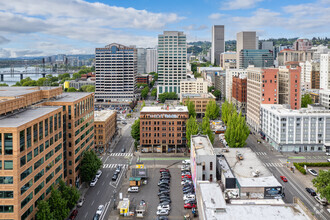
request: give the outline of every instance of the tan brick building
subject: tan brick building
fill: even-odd
[[[232,102],[236,107],[237,111],[242,112],[242,115],[246,115],[246,111],[247,93],[247,79],[245,75],[242,75],[238,77],[233,77],[232,88]]]
[[[216,98],[212,93],[202,93],[200,94],[181,94],[181,100],[182,104],[186,105],[188,101],[188,100],[194,103],[196,114],[197,112],[197,117],[203,117],[206,111],[206,107],[210,101],[214,100],[215,102]]]
[[[68,93],[62,94],[62,87],[0,87],[0,192],[1,197],[0,204],[0,219],[33,219],[37,209],[37,202],[48,197],[50,194],[51,186],[57,184],[61,179],[66,180],[73,185],[79,174],[79,161],[82,152],[94,147],[94,127],[93,118],[94,102],[92,93]],[[65,169],[69,170],[68,175]]]
[[[117,111],[103,110],[101,111],[95,111],[94,114],[95,139],[95,146],[99,151],[103,152],[109,148],[110,147],[110,143],[114,136],[116,132],[117,126]]]
[[[186,121],[188,120],[189,116],[188,110],[186,106],[179,106],[175,107],[169,106],[160,107],[156,106],[154,107],[145,107],[141,110],[140,115],[140,152],[157,152],[161,153],[172,152],[184,152],[186,145]]]

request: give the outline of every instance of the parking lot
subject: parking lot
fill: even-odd
[[[156,165],[156,168],[149,168],[149,175],[148,184],[141,187],[139,193],[128,193],[129,198],[135,206],[139,204],[142,199],[147,203],[147,210],[145,218],[146,219],[154,220],[158,218],[156,214],[157,210],[157,207],[159,203],[158,195],[159,189],[158,184],[160,176],[160,172],[159,171],[161,167],[160,165]],[[178,219],[182,220],[184,215],[187,213],[191,213],[191,209],[184,210],[184,206],[183,195],[181,183],[181,162],[170,167],[169,170],[171,174],[170,192],[171,204],[171,209],[170,213],[168,217],[170,220],[174,220]],[[166,165],[162,166],[166,168]]]

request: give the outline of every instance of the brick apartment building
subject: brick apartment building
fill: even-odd
[[[188,100],[192,102],[193,102],[197,116],[197,117],[203,118],[206,111],[206,108],[209,102],[213,100],[214,101],[216,101],[216,97],[211,93],[207,93],[191,94],[182,94],[181,92],[181,102],[185,105],[187,104]]]
[[[117,111],[103,110],[101,111],[95,111],[94,113],[95,139],[95,148],[101,152],[105,152],[110,147],[110,143],[114,136],[116,132],[117,126]]]
[[[92,93],[62,93],[62,87],[1,87],[0,92],[0,177],[1,205],[0,219],[32,219],[37,209],[38,201],[49,197],[52,186],[58,183],[62,179],[73,185],[79,182],[79,161],[83,152],[94,147],[94,125],[93,121],[94,99]]]
[[[232,88],[232,102],[236,107],[236,109],[240,112],[242,112],[242,115],[245,115],[246,113],[247,91],[247,80],[246,76],[243,75],[239,77],[233,77]]]
[[[154,107],[145,107],[141,110],[140,115],[140,152],[157,152],[161,153],[172,152],[183,152],[186,146],[186,121],[188,120],[189,116],[188,110],[186,106],[178,106],[174,107],[170,106],[159,107],[158,105]]]
[[[140,74],[136,76],[136,83],[141,83],[150,85],[149,84],[149,75],[147,74]]]

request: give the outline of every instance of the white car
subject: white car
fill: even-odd
[[[320,199],[322,198],[318,195],[313,197],[315,198],[315,200],[319,203],[324,206],[327,205],[327,202],[325,198]]]
[[[183,180],[185,181],[181,181],[181,185],[184,185],[186,183],[192,183],[192,181],[190,180]]]
[[[190,160],[183,160],[182,163],[186,165],[190,165]]]
[[[98,210],[97,208],[96,214],[101,215],[103,213],[104,209],[104,205],[99,205]]]
[[[317,176],[318,174],[315,170],[311,169],[308,169],[308,172],[314,176]]]
[[[99,179],[102,174],[102,171],[100,170],[98,170],[96,174],[96,177]]]
[[[328,156],[330,156],[330,152],[328,152],[324,153]]]
[[[94,179],[90,182],[90,186],[95,186],[98,180],[97,176],[96,178],[95,176]]]
[[[158,216],[168,216],[169,214],[169,210],[163,209],[159,210],[158,209],[156,213],[157,215]]]
[[[183,195],[183,200],[190,200],[195,199],[195,195],[193,194],[189,194],[184,196]]]
[[[166,210],[170,211],[171,207],[170,209],[170,205],[159,205],[157,208],[157,210]]]

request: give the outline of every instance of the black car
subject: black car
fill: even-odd
[[[170,202],[164,201],[160,203],[159,202],[159,206],[166,205],[170,205]]]
[[[160,194],[159,199],[170,199],[170,196],[168,195],[161,195]]]
[[[161,178],[165,178],[163,177],[170,178],[171,178],[171,176],[166,174],[163,174],[159,177]]]
[[[161,198],[163,199],[159,199],[160,203],[166,202],[171,203],[171,199],[169,198]]]
[[[170,194],[168,193],[158,193],[159,198],[163,196],[171,197],[170,196]]]
[[[121,153],[125,153],[126,149],[124,147],[121,151]]]
[[[185,189],[187,190],[183,190],[183,194],[194,193],[194,190],[192,189]]]
[[[159,173],[162,175],[167,175],[171,176],[170,172],[163,171]]]
[[[163,187],[159,189],[159,192],[166,191],[170,191],[170,188],[167,188]]]
[[[117,180],[118,176],[117,172],[116,174],[115,172],[113,176],[112,175],[112,180],[115,181]]]
[[[193,187],[191,186],[185,186],[187,187],[183,187],[183,191],[189,190],[193,190]]]
[[[163,188],[166,189],[170,189],[170,188],[169,184],[164,183],[160,185],[159,184],[159,189]]]
[[[184,183],[183,187],[189,186],[193,186],[193,183],[187,182],[185,183]]]
[[[311,188],[306,188],[306,191],[313,196],[316,196],[317,195],[315,191]]]
[[[158,186],[165,185],[169,185],[170,184],[169,181],[159,181]]]
[[[158,215],[157,220],[168,220],[168,217],[166,216],[159,216]]]
[[[159,192],[158,195],[161,194],[165,194],[163,193],[169,194],[170,192],[170,190],[163,190]]]
[[[170,184],[170,179],[168,178],[162,178],[161,177],[160,182],[169,182]]]

